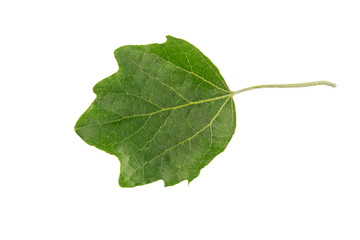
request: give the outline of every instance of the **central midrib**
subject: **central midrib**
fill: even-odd
[[[122,120],[136,117],[149,116],[165,111],[173,110],[188,106],[193,105],[199,104],[207,102],[214,101],[228,97],[231,97],[232,95],[231,93],[225,95],[213,98],[200,100],[198,101],[192,102],[185,104],[173,107],[168,108],[164,108],[154,112],[142,114],[133,115],[124,117],[122,118],[109,121],[95,124],[91,124],[75,128],[75,130],[79,130],[79,129],[87,127],[103,125],[120,121]]]

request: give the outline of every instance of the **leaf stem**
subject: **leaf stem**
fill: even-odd
[[[336,84],[328,81],[316,81],[312,82],[299,83],[291,84],[273,84],[254,86],[250,87],[235,91],[231,93],[231,95],[235,95],[240,93],[243,92],[255,89],[264,88],[294,88],[307,87],[321,85],[325,85],[333,87],[336,87]]]

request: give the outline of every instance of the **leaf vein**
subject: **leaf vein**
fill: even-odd
[[[213,122],[218,116],[222,110],[223,108],[231,97],[228,97],[228,98],[220,108],[219,110],[212,119],[209,124],[204,127],[200,130],[190,137],[184,140],[179,143],[168,149],[167,149],[160,154],[159,154],[143,164],[143,165],[135,169],[131,175],[126,179],[125,179],[123,183],[126,183],[139,169],[143,169],[146,165],[150,163],[157,158],[163,155],[167,152],[188,141],[189,141],[205,130],[207,128],[212,125]]]
[[[203,81],[222,91],[229,93],[231,91],[227,90],[226,90],[205,79],[205,78],[191,71],[185,70],[187,69],[182,68],[167,60],[153,53],[147,52],[144,53],[155,56],[167,63],[178,69],[183,71],[189,74],[193,75],[197,77]],[[138,51],[143,52],[140,50],[135,50],[133,51]],[[220,79],[222,82],[224,81],[220,78]],[[217,74],[216,72],[217,76],[220,76]],[[207,64],[209,65],[208,62]]]
[[[141,71],[151,78],[155,79],[161,83],[163,85],[169,88],[170,89],[176,94],[183,99],[188,102],[192,102],[186,98],[175,90],[174,88],[162,81],[157,77],[153,76],[144,70],[141,66],[141,65],[138,64],[131,59],[129,58],[134,64],[138,66],[140,71]]]
[[[173,107],[168,108],[164,108],[160,110],[153,112],[149,113],[126,116],[122,118],[116,119],[109,121],[101,123],[97,123],[91,124],[76,128],[74,129],[78,130],[82,128],[88,127],[95,126],[103,125],[113,123],[127,119],[136,117],[149,116],[165,111],[173,110],[188,106],[193,105],[199,104],[212,101],[215,101],[224,98],[233,96],[230,94],[226,94],[228,95],[223,95],[218,97],[202,100],[185,104]]]

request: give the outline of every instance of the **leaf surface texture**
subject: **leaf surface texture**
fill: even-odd
[[[119,71],[96,84],[93,90],[97,97],[76,123],[75,131],[85,142],[118,157],[121,164],[119,182],[121,187],[132,187],[149,183],[162,179],[167,187],[185,180],[191,181],[199,175],[201,169],[226,148],[234,132],[236,123],[234,102],[230,91],[219,71],[209,59],[191,44],[181,39],[167,36],[167,40],[164,44],[132,45],[120,47],[115,52],[115,57],[118,63]]]

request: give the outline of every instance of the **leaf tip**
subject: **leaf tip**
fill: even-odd
[[[166,37],[167,41],[165,42],[170,42],[172,41],[181,40],[177,38],[170,35],[166,35]]]

